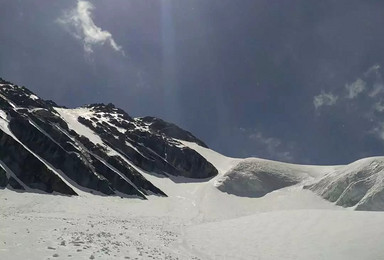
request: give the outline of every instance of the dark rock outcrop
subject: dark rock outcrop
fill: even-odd
[[[21,191],[25,191],[25,189],[15,178],[11,177],[8,179],[8,183],[9,187],[10,187],[15,190]]]
[[[131,161],[137,166],[147,171],[152,171],[161,174],[165,173],[176,176],[182,176],[192,178],[208,178],[217,175],[217,170],[208,161],[195,151],[189,148],[184,146],[175,139],[180,139],[197,143],[206,148],[206,145],[188,132],[162,120],[151,117],[133,119],[125,113],[111,105],[96,104],[93,108],[92,105],[86,107],[94,112],[86,118],[79,116],[78,121],[91,129],[100,136],[103,141],[111,147],[121,151]],[[173,133],[169,135],[166,133]]]
[[[215,176],[217,172],[213,165],[195,151],[181,144],[177,139],[193,142],[205,147],[204,143],[191,134],[175,125],[153,117],[133,118],[121,109],[117,108],[112,104],[94,104],[82,107],[87,113],[77,116],[77,121],[100,137],[101,142],[93,142],[86,136],[76,133],[77,129],[70,125],[60,113],[60,109],[70,113],[75,110],[68,109],[59,106],[54,102],[41,99],[25,87],[20,87],[0,78],[0,159],[5,168],[0,168],[0,187],[8,187],[21,190],[25,187],[49,193],[55,192],[70,195],[77,195],[73,188],[89,192],[107,195],[134,196],[145,199],[148,194],[166,196],[165,192],[161,190],[145,178],[142,172],[162,174],[165,178],[169,175],[193,178],[206,178]],[[18,179],[13,178],[7,171],[11,171]],[[7,134],[10,130],[11,135]]]
[[[144,123],[148,124],[151,131],[159,133],[164,135],[170,137],[196,143],[203,147],[208,147],[206,144],[197,138],[189,132],[184,130],[180,128],[174,124],[170,123],[158,118],[146,116],[148,117],[138,118],[137,121],[141,120]]]
[[[8,182],[8,178],[6,172],[6,170],[1,167],[0,168],[0,188],[5,188],[7,186]]]
[[[35,156],[9,135],[0,130],[0,159],[18,178],[21,181],[27,186],[32,189],[37,189],[49,193],[56,192],[69,195],[78,195],[70,187],[63,182],[60,178]],[[10,177],[9,184],[14,188],[20,189],[19,185],[13,184],[18,181],[12,181]]]

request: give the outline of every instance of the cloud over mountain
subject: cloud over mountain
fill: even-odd
[[[91,2],[85,1],[78,1],[76,7],[65,12],[61,17],[57,19],[57,22],[64,26],[65,29],[70,33],[77,39],[83,43],[85,53],[93,53],[95,46],[108,44],[112,49],[124,55],[124,52],[121,46],[116,43],[111,33],[110,32],[99,27],[94,23],[92,16],[92,11],[95,7]]]

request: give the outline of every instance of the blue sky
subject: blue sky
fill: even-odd
[[[0,76],[20,85],[24,85],[42,97],[70,107],[97,102],[112,102],[134,116],[153,115],[175,123],[192,132],[213,148],[229,156],[247,157],[252,156],[301,163],[330,164],[348,163],[361,157],[382,155],[384,140],[384,84],[383,80],[384,38],[382,27],[384,23],[384,1],[304,0],[279,1],[261,0],[201,0],[189,1],[153,0],[37,1],[0,0]]]

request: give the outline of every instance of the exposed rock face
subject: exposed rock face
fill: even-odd
[[[14,189],[21,189],[22,187],[14,177],[16,176],[21,181],[28,187],[32,189],[36,189],[50,193],[55,191],[63,194],[76,195],[76,193],[68,186],[43,163],[14,139],[10,136],[0,130],[0,159],[9,169],[15,176],[7,178],[5,179],[9,180],[4,182],[9,183]]]
[[[49,193],[55,192],[68,195],[76,195],[78,190],[106,195],[133,196],[145,199],[147,194],[167,195],[145,178],[142,172],[162,174],[166,177],[170,175],[194,178],[207,178],[217,175],[217,170],[198,153],[182,145],[176,139],[180,139],[195,142],[202,146],[207,146],[191,134],[174,125],[153,117],[132,118],[124,111],[111,104],[95,104],[76,109],[69,109],[57,106],[53,101],[44,101],[24,87],[19,87],[0,78],[0,162],[0,187],[10,187],[15,189],[40,190]]]
[[[137,117],[136,121],[141,121],[149,126],[149,128],[152,132],[156,132],[164,135],[170,137],[187,141],[194,142],[198,144],[203,147],[208,147],[205,143],[198,139],[189,132],[182,129],[175,125],[171,123],[169,123],[158,118],[146,116],[148,117],[138,118]]]
[[[6,170],[1,167],[0,168],[0,188],[5,188],[8,184],[8,179],[7,175]]]
[[[359,160],[344,167],[340,167],[337,171],[331,172],[314,184],[306,186],[305,188],[312,190],[324,198],[340,206],[347,207],[355,207],[356,210],[365,210],[384,211],[384,157],[373,157]]]
[[[14,177],[10,177],[8,180],[8,184],[12,189],[20,191],[24,191],[26,189],[21,185],[20,181],[16,180]]]
[[[199,140],[190,133],[162,120],[150,117],[133,119],[123,111],[114,107],[113,105],[94,104],[86,107],[90,111],[84,116],[79,116],[78,121],[87,126],[100,136],[103,142],[114,148],[122,153],[137,166],[148,171],[153,171],[160,174],[166,173],[171,175],[188,177],[193,178],[208,178],[216,175],[217,171],[211,164],[195,151],[180,144],[175,138],[179,138],[185,140],[198,143],[202,146],[206,146],[203,142]],[[166,134],[171,131],[171,135]]]

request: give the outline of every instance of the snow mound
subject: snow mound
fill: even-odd
[[[235,195],[246,197],[261,197],[272,191],[296,184],[308,178],[309,176],[307,169],[296,165],[255,158],[241,160],[238,164],[216,180],[214,184],[219,190]]]
[[[327,174],[317,182],[311,185],[305,187],[315,192],[324,198],[340,206],[347,207],[353,207],[357,210],[382,211],[384,210],[384,157],[373,157],[359,160],[350,164],[340,168]]]

